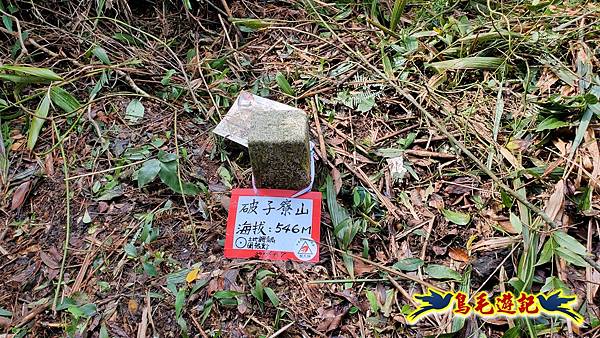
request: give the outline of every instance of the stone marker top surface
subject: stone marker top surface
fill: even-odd
[[[308,123],[306,113],[300,110],[259,110],[254,110],[251,122],[251,130],[248,137],[249,143],[254,142],[281,143],[291,143],[308,144]]]
[[[242,92],[232,105],[230,109],[213,131],[216,134],[229,139],[245,147],[248,147],[248,137],[251,127],[251,116],[254,111],[288,111],[293,110],[302,111],[291,106],[255,95],[248,92]],[[249,106],[242,104],[244,100],[248,100],[249,98],[252,102]]]

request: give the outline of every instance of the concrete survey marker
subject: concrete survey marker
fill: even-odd
[[[236,100],[226,115],[213,131],[216,134],[227,138],[248,148],[253,172],[257,188],[265,188],[299,190],[306,187],[310,184],[310,153],[308,119],[307,114],[301,110],[278,102],[260,97],[247,92],[242,92]]]
[[[306,113],[300,110],[290,110],[280,111],[259,109],[254,111],[251,120],[251,127],[248,137],[248,146],[252,168],[257,188],[266,188],[299,190],[306,187],[310,184],[310,152],[308,123]]]

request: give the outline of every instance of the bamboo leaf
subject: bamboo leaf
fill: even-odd
[[[408,0],[395,0],[392,10],[390,18],[390,30],[394,32],[401,18]]]
[[[285,93],[293,97],[295,93],[293,89],[284,75],[280,72],[279,71],[276,75],[276,81],[281,90]]]
[[[441,265],[435,264],[431,264],[424,268],[424,272],[430,277],[434,279],[449,279],[458,281],[462,280],[462,276],[456,271],[448,267]]]
[[[0,70],[7,70],[12,71],[18,73],[26,74],[37,78],[49,81],[59,81],[64,80],[51,70],[46,68],[42,68],[25,66],[17,66],[5,65],[0,67]]]
[[[458,212],[446,209],[442,209],[442,213],[447,220],[455,224],[460,225],[465,225],[469,223],[472,217],[468,214],[460,212]]]
[[[586,255],[586,248],[573,237],[562,231],[557,231],[552,234],[552,238],[555,240],[559,247],[567,248],[574,253],[581,255]]]
[[[32,118],[28,134],[27,148],[32,151],[38,139],[40,132],[48,114],[50,105],[50,98],[49,94],[46,94],[38,106],[35,112],[35,116]]]
[[[50,91],[50,97],[54,105],[58,106],[62,109],[67,113],[71,113],[75,111],[81,107],[81,105],[75,97],[68,92],[62,88],[58,87],[52,87]]]
[[[430,63],[428,66],[437,69],[438,71],[451,70],[474,69],[495,69],[501,66],[505,62],[504,58],[496,57],[468,57],[462,58],[442,61]]]
[[[566,261],[574,265],[582,267],[586,267],[588,265],[587,264],[583,258],[577,254],[563,247],[559,247],[555,249],[555,251],[559,257],[563,258]]]
[[[95,46],[92,50],[92,54],[97,57],[100,61],[106,65],[111,65],[109,58],[105,49],[99,46]]]
[[[554,117],[549,117],[540,122],[536,129],[536,132],[538,132],[546,130],[550,130],[559,128],[570,125],[568,124],[570,123],[562,121]]]
[[[182,310],[185,303],[186,292],[185,288],[180,288],[177,293],[176,297],[175,306],[176,316],[178,319],[181,315]]]
[[[272,289],[268,287],[264,288],[264,290],[265,293],[273,305],[273,306],[277,307],[280,303],[280,301],[278,297]]]
[[[600,103],[596,103],[588,106],[584,113],[577,129],[576,135],[573,142],[569,155],[569,159],[572,159],[577,149],[581,143],[587,130],[594,112],[595,111],[600,111]],[[596,97],[600,97],[600,86],[594,85],[592,88],[591,93],[595,95]]]

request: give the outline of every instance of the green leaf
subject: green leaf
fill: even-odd
[[[171,77],[177,72],[173,69],[169,69],[165,74],[164,76],[161,80],[161,84],[165,86],[167,86],[170,82]]]
[[[430,264],[424,268],[424,272],[431,278],[436,279],[448,279],[452,280],[461,281],[462,277],[458,272],[448,267],[442,265],[434,264]]]
[[[280,72],[279,71],[276,75],[276,81],[281,90],[285,93],[291,96],[295,96],[293,95],[295,94],[293,89],[284,75]]]
[[[546,242],[542,248],[538,261],[536,264],[536,266],[542,265],[547,263],[551,260],[553,256],[555,251],[556,243],[552,237],[550,237]]]
[[[106,325],[103,323],[102,322],[99,334],[99,338],[110,338],[108,332]]]
[[[196,195],[200,190],[197,186],[191,183],[186,182],[182,182],[183,192],[180,187],[178,178],[177,173],[177,161],[172,161],[170,162],[161,162],[160,165],[159,177],[163,183],[167,185],[170,189],[177,193],[189,195]]]
[[[69,306],[67,309],[67,311],[73,315],[73,317],[77,319],[83,317],[84,315],[84,313],[80,307],[76,306]]]
[[[6,29],[11,33],[13,32],[13,24],[11,18],[5,15],[3,15],[2,18],[3,23]]]
[[[570,151],[569,155],[569,159],[572,159],[575,152],[579,146],[584,137],[585,133],[587,130],[592,117],[595,110],[600,110],[600,103],[593,103],[595,104],[590,104],[587,108],[584,113],[577,129],[576,135],[573,141]],[[592,93],[600,96],[600,86],[594,85],[591,90]]]
[[[538,132],[546,130],[550,130],[559,128],[564,127],[569,125],[569,123],[557,119],[557,118],[553,117],[549,117],[545,119],[537,126],[536,131]]]
[[[505,59],[498,57],[465,57],[467,58],[462,58],[442,61],[430,63],[427,67],[432,67],[437,69],[438,71],[451,70],[474,69],[496,69],[504,63]]]
[[[160,150],[157,156],[157,157],[159,161],[164,162],[171,162],[177,160],[177,155],[173,153],[168,153],[164,151]]]
[[[442,213],[447,220],[455,224],[460,225],[465,225],[469,223],[471,219],[471,217],[469,214],[450,210],[446,209],[442,209]]]
[[[361,100],[357,106],[357,111],[362,112],[366,112],[372,109],[375,105],[375,97],[367,97],[362,100]]]
[[[382,46],[382,61],[384,72],[388,78],[393,78],[394,76],[394,72],[389,58],[385,52],[384,51]]]
[[[94,87],[90,93],[90,99],[92,99],[96,97],[96,96],[103,87],[108,83],[108,79],[107,72],[103,71],[100,76],[100,77],[94,86]]]
[[[133,258],[137,257],[137,248],[131,243],[127,243],[124,248],[125,253],[129,256],[127,257]]]
[[[23,75],[4,74],[0,74],[0,80],[9,81],[13,82],[17,84],[26,84],[37,83],[48,82],[44,79],[38,78],[33,76]]]
[[[138,188],[141,188],[155,179],[161,169],[161,162],[156,159],[152,159],[145,162],[144,163],[138,172],[137,178],[138,184]]]
[[[579,255],[563,247],[559,247],[555,249],[555,251],[558,256],[562,258],[566,261],[574,265],[582,267],[587,267],[587,264],[583,258]]]
[[[80,307],[80,309],[85,317],[88,318],[90,318],[97,313],[97,308],[95,304],[89,303]]]
[[[50,98],[48,94],[46,94],[38,106],[35,112],[35,116],[32,118],[31,123],[29,128],[28,137],[27,148],[32,151],[37,141],[42,127],[48,115],[50,103]]]
[[[0,316],[5,317],[12,317],[13,313],[3,308],[0,308]]]
[[[561,231],[557,231],[552,234],[552,238],[555,240],[559,247],[565,248],[579,255],[586,255],[586,248],[574,238],[565,232]]]
[[[99,46],[95,46],[92,50],[92,54],[97,57],[100,61],[106,65],[111,65],[111,63],[107,54],[106,50]]]
[[[228,299],[234,298],[242,294],[242,293],[230,290],[221,290],[223,291],[218,291],[213,294],[213,297],[216,299]]]
[[[272,23],[266,20],[257,19],[241,18],[233,18],[229,20],[243,32],[253,32],[257,30],[262,28],[271,26]]]
[[[72,306],[76,306],[77,304],[72,298],[68,297],[67,297],[63,299],[63,301],[59,304],[57,305],[56,309],[57,311],[61,311],[66,309]]]
[[[326,199],[329,212],[334,229],[334,235],[336,236],[339,245],[342,250],[346,250],[356,234],[354,223],[350,217],[349,212],[337,202],[336,193],[331,176],[328,176],[326,180]]]
[[[523,328],[520,326],[516,326],[511,328],[510,328],[503,334],[502,338],[518,338],[522,337],[522,332]]]
[[[91,216],[90,215],[88,209],[86,209],[82,218],[82,222],[85,224],[88,224],[92,222]]]
[[[143,262],[143,267],[144,271],[148,276],[155,277],[159,274],[158,273],[155,266],[152,263],[146,262],[144,264]]]
[[[260,280],[256,280],[255,283],[255,287],[251,290],[251,294],[261,303],[265,302],[264,301],[264,288],[262,283]]]
[[[400,260],[392,266],[396,269],[403,271],[415,271],[424,264],[423,260],[422,260],[418,258],[406,258]]]
[[[276,307],[280,304],[280,301],[278,297],[272,289],[268,287],[267,287],[263,289],[265,290],[264,291],[267,296],[272,304]]]
[[[370,290],[366,290],[366,292],[365,293],[370,305],[371,311],[372,311],[375,316],[379,310],[379,304],[376,296],[374,292]]]
[[[102,201],[109,201],[113,199],[122,196],[124,193],[123,188],[120,184],[118,185],[117,185],[112,188],[106,190],[95,200]]]
[[[523,225],[520,219],[517,215],[512,212],[510,212],[510,222],[513,227],[517,233],[517,234],[521,234],[523,229]]]
[[[264,270],[260,270],[256,275],[256,278],[254,279],[261,280],[268,276],[272,276],[276,274],[275,273],[269,270],[263,269]]]
[[[59,107],[69,114],[75,111],[81,107],[81,105],[76,98],[72,96],[69,92],[60,87],[52,87],[50,91],[50,97],[54,105]]]
[[[177,320],[176,320],[181,329],[181,335],[183,338],[187,338],[189,337],[187,323],[183,317],[178,317]]]
[[[558,290],[562,290],[567,293],[569,292],[569,289],[565,283],[558,278],[554,276],[549,276],[551,277],[547,277],[544,285],[540,290],[541,293],[545,293]]]
[[[126,111],[125,118],[132,122],[136,122],[143,118],[144,116],[145,109],[141,102],[137,99],[133,99],[128,105],[126,109]]]
[[[182,310],[185,303],[186,294],[186,290],[184,288],[180,288],[177,293],[175,303],[175,305],[176,316],[178,319],[181,315]]]
[[[25,66],[15,66],[5,65],[0,67],[0,70],[7,70],[12,71],[18,73],[26,74],[42,80],[51,81],[59,81],[64,80],[51,70],[46,68],[41,68]]]
[[[351,278],[351,279],[355,279],[354,266],[354,261],[353,257],[345,253],[342,253],[342,259],[344,263],[344,266],[346,269]]]
[[[390,17],[390,30],[394,32],[401,18],[408,0],[395,0]]]

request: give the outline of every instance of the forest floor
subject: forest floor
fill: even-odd
[[[597,140],[600,90],[600,5],[592,1],[318,1],[60,1],[0,1],[0,281],[0,337],[405,337],[598,336],[600,331],[598,254],[600,250],[599,204],[600,150]],[[301,108],[309,114],[311,137],[317,149],[315,189],[324,193],[319,263],[226,259],[223,248],[231,188],[252,186],[248,150],[211,133],[242,90]],[[431,287],[468,294],[472,306],[479,291],[488,292],[490,300],[508,290],[516,295],[560,290],[578,298],[571,306],[585,319],[582,326],[558,316],[505,317],[455,316],[452,311],[429,316],[409,325],[407,317],[418,304],[413,297]]]

